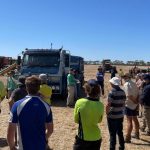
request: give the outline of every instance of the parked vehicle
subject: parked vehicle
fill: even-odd
[[[112,67],[111,62],[111,60],[109,59],[104,59],[102,62],[102,67],[104,72],[109,71],[107,72],[111,72]]]
[[[54,94],[65,96],[67,91],[67,82],[66,78],[70,68],[71,62],[71,57],[70,52],[62,49],[26,49],[23,53],[22,62],[20,57],[18,57],[18,65],[20,65],[20,68],[19,75],[29,76],[32,75],[38,75],[42,73],[47,74],[48,78],[48,85],[52,87],[53,93]]]

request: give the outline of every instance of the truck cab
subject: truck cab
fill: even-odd
[[[111,60],[109,59],[104,59],[102,62],[102,67],[104,72],[109,71],[107,72],[111,72],[112,67],[111,62]]]
[[[20,75],[28,76],[35,75],[40,76],[38,75],[43,73],[48,75],[48,85],[52,87],[53,93],[54,94],[56,94],[61,95],[66,93],[64,93],[66,90],[66,80],[65,59],[65,55],[68,53],[64,50],[60,49],[26,49],[23,53],[22,61],[20,67]]]

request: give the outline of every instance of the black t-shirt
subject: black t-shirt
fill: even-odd
[[[27,91],[26,91],[25,87],[21,87],[16,89],[12,92],[11,97],[14,101],[15,102],[23,98],[27,95]]]

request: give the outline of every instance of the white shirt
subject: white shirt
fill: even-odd
[[[127,97],[130,96],[134,96],[132,97],[137,98],[139,94],[139,90],[136,84],[136,83],[131,80],[127,81],[124,85],[124,90],[126,94],[127,99],[126,100],[126,107],[127,107],[133,110],[137,107],[138,104],[135,104],[132,100]]]

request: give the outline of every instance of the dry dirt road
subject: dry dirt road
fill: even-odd
[[[53,150],[72,150],[72,146],[74,142],[74,138],[77,132],[77,124],[74,123],[73,118],[73,108],[66,108],[65,105],[65,101],[60,100],[56,99],[52,107],[53,114],[54,118],[54,132],[50,139],[49,140],[49,144]],[[9,116],[8,113],[8,104],[6,99],[2,103],[2,112],[0,115],[0,150],[8,150],[8,148],[6,140],[7,128]],[[131,144],[126,144],[126,150],[150,150],[150,137],[146,136],[145,136],[141,134],[141,138],[142,139],[138,140],[133,139]],[[106,115],[105,115],[101,124],[99,125],[102,131],[103,140],[102,143],[101,149],[104,150],[109,150],[109,135],[107,127]],[[97,66],[95,65],[89,65],[85,66],[85,80],[87,80],[91,78],[95,78],[95,75],[97,71]],[[110,78],[110,74],[106,73],[105,80],[105,96],[101,98],[101,102],[102,100],[105,105],[107,95],[110,88],[108,81]],[[121,66],[121,67],[125,72],[128,71],[129,67],[125,67]],[[125,117],[124,126],[124,135],[126,132],[126,119]],[[117,150],[118,148],[118,144],[116,149]],[[2,78],[1,79],[4,81]]]

